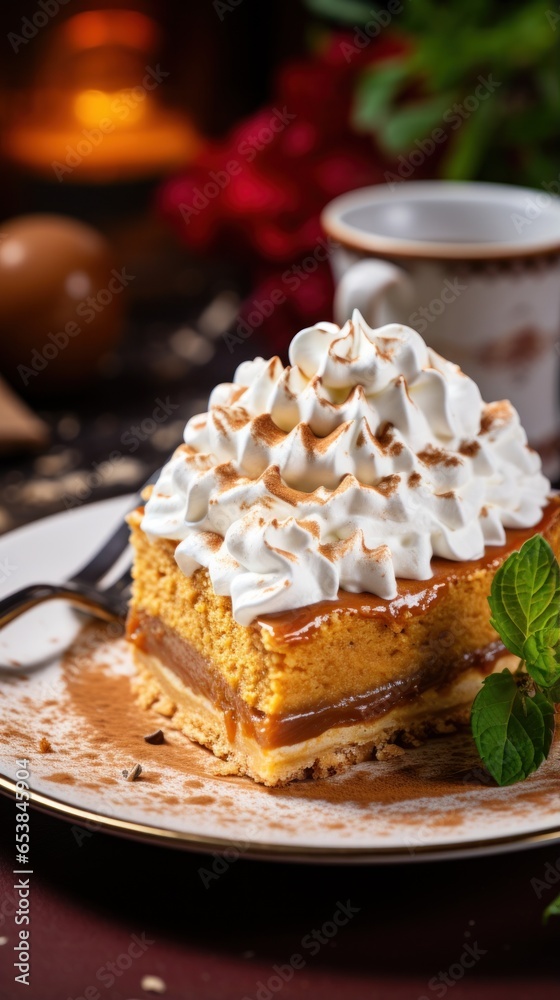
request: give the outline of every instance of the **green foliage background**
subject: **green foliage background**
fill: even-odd
[[[400,9],[377,37],[382,38],[385,32],[407,36],[412,42],[409,53],[364,71],[357,86],[353,122],[360,131],[371,132],[383,149],[398,156],[415,149],[415,140],[426,139],[434,128],[445,127],[444,113],[473,94],[480,77],[490,74],[501,86],[450,135],[437,166],[437,175],[451,179],[479,179],[519,183],[537,187],[560,177],[560,1],[556,0],[471,0],[468,4],[438,0],[401,0]],[[353,0],[304,0],[308,8],[329,28],[354,32],[385,6]]]

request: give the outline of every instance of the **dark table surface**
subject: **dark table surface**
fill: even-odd
[[[30,987],[14,983],[12,963],[15,937],[13,855],[14,806],[7,798],[0,799],[0,875],[0,996],[5,1000],[27,997],[33,1000],[131,1000],[158,995],[142,989],[143,976],[157,976],[165,983],[167,1000],[268,1000],[272,997],[362,1000],[431,1000],[449,995],[454,1000],[533,1000],[558,997],[560,990],[560,919],[543,928],[540,914],[559,886],[541,887],[546,875],[560,866],[560,845],[468,860],[380,866],[306,866],[234,860],[206,887],[199,869],[210,869],[214,858],[137,843],[88,831],[83,837],[68,823],[32,810],[31,943]],[[330,939],[321,932],[341,904],[357,912]],[[284,982],[292,956],[302,955],[306,964]]]
[[[226,281],[217,283],[213,293],[198,300],[158,301],[137,305],[121,342],[113,352],[103,357],[89,381],[75,387],[47,389],[38,382],[37,392],[26,400],[46,422],[52,435],[49,448],[39,454],[7,455],[0,460],[0,533],[49,515],[122,493],[134,492],[161,465],[180,442],[186,419],[207,408],[208,395],[217,382],[230,381],[238,364],[267,349],[258,339],[228,348],[223,335],[235,317],[240,302],[238,290]],[[14,381],[14,389],[21,392],[22,387]]]

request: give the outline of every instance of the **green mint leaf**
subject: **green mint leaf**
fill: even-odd
[[[527,671],[538,686],[548,689],[553,688],[560,679],[560,649],[558,645],[560,637],[560,629],[551,629],[528,637],[524,643],[523,654]]]
[[[546,924],[551,916],[560,916],[560,894],[547,906],[543,913],[542,919],[544,924]]]
[[[546,693],[538,692],[531,698],[521,692],[512,674],[506,669],[502,673],[492,674],[486,678],[473,704],[471,715],[472,732],[480,756],[486,768],[499,785],[504,786],[523,780],[536,770],[548,756],[554,732],[554,705]]]
[[[535,535],[523,544],[520,550],[512,553],[494,575],[489,601],[491,610],[491,623],[509,651],[520,658],[524,658],[524,644],[528,637],[552,629],[558,629],[560,606],[560,568],[553,551],[542,535]]]

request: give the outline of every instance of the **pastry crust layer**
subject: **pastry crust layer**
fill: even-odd
[[[473,668],[473,657],[496,644],[497,637],[489,622],[488,597],[492,580],[501,562],[530,535],[542,531],[558,555],[560,548],[560,502],[552,500],[540,525],[529,531],[508,532],[508,546],[488,549],[484,559],[470,564],[444,563],[433,580],[410,587],[411,600],[406,601],[406,581],[402,582],[403,600],[388,603],[369,595],[349,595],[352,600],[320,604],[291,615],[268,616],[243,627],[233,620],[230,598],[215,595],[205,568],[185,578],[174,561],[174,542],[159,540],[150,542],[140,528],[141,510],[131,516],[135,579],[128,626],[142,678],[142,702],[157,701],[164,692],[173,723],[191,738],[211,748],[216,755],[231,760],[236,770],[270,786],[300,777],[330,773],[377,753],[396,739],[440,731],[467,718],[470,706],[485,674],[499,666],[493,657]],[[142,616],[159,620],[218,675],[221,687],[232,694],[234,714],[257,713],[266,719],[309,715],[373,691],[406,689],[407,697],[399,703],[390,702],[388,712],[345,725],[332,725],[326,713],[324,730],[291,742],[262,745],[244,725],[232,725],[231,710],[213,701],[202,686],[192,690],[154,649],[143,648],[138,623]],[[428,684],[417,684],[418,677],[428,678]],[[514,667],[517,661],[510,657],[507,664]]]
[[[233,773],[246,775],[267,786],[283,785],[298,779],[323,777],[344,771],[350,766],[373,757],[381,759],[399,751],[399,745],[412,745],[428,737],[452,732],[459,726],[468,722],[472,702],[481,685],[483,677],[478,669],[467,671],[443,693],[432,689],[417,698],[414,702],[401,705],[377,719],[354,725],[328,728],[319,736],[296,744],[264,749],[239,726],[231,733],[223,713],[208,699],[194,692],[180,682],[175,674],[155,657],[136,649],[134,655],[138,671],[138,678],[135,685],[140,703],[145,708],[153,707],[168,719],[168,725],[182,732],[191,739],[211,749],[215,755],[227,761]],[[515,669],[519,660],[506,654],[497,661],[494,670]]]

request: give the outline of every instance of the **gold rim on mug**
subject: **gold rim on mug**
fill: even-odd
[[[335,198],[323,209],[320,219],[324,232],[343,247],[370,256],[407,260],[418,259],[438,261],[490,261],[494,262],[554,257],[560,254],[560,227],[558,237],[536,239],[532,241],[492,242],[475,241],[469,242],[421,240],[386,236],[364,230],[343,221],[342,214],[352,209],[369,206],[372,202],[381,203],[380,196],[387,185],[378,184],[348,192]],[[402,181],[395,190],[388,190],[384,199],[390,202],[416,195],[419,201],[430,192],[436,197],[451,201],[451,195],[468,190],[474,196],[477,192],[481,200],[472,203],[480,205],[486,196],[489,201],[494,191],[535,199],[540,196],[547,198],[560,214],[560,199],[538,189],[522,188],[511,185],[475,182],[431,181]]]

